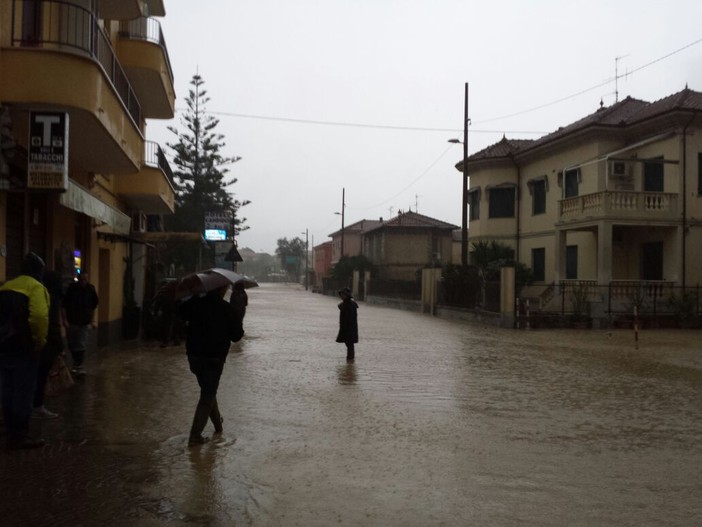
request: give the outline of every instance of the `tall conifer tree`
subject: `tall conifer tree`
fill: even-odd
[[[236,200],[228,189],[238,181],[229,175],[227,166],[239,160],[235,157],[226,157],[221,153],[225,145],[223,135],[216,132],[219,120],[206,113],[206,105],[210,100],[205,89],[203,79],[197,74],[192,77],[190,90],[186,100],[187,110],[181,119],[181,124],[186,128],[184,132],[174,127],[168,129],[178,137],[178,142],[168,144],[174,153],[176,202],[176,210],[174,215],[167,217],[166,224],[171,231],[190,232],[203,232],[205,212],[230,212],[233,218],[229,236],[234,235],[249,228],[245,225],[246,219],[240,216],[239,209],[251,202]]]

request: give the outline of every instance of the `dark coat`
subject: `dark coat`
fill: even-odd
[[[241,321],[230,304],[217,294],[209,294],[202,297],[194,297],[177,307],[177,314],[187,322],[186,349],[188,356],[198,357],[225,358],[229,350],[231,342],[238,342],[243,336],[244,332]]]
[[[95,288],[92,284],[88,283],[84,285],[78,282],[72,282],[68,287],[64,295],[62,308],[65,312],[67,321],[71,325],[87,326],[92,322],[95,309],[98,307],[99,301]]]
[[[357,313],[358,305],[352,297],[347,297],[337,305],[340,311],[339,320],[339,331],[335,342],[344,343],[358,343],[358,336]]]

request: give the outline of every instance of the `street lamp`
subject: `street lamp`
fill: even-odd
[[[308,229],[303,233],[300,234],[305,234],[306,238],[305,245],[305,290],[308,290],[308,285],[309,275],[308,266],[309,244]]]
[[[468,221],[467,210],[468,188],[468,172],[467,168],[468,148],[468,129],[470,122],[468,115],[469,84],[465,82],[464,109],[464,134],[463,141],[456,139],[450,139],[448,142],[456,144],[463,144],[462,185],[462,226],[461,249],[461,262],[463,266],[467,266],[468,262]]]
[[[336,215],[341,215],[341,220],[342,224],[341,229],[341,253],[340,260],[344,255],[344,224],[345,202],[345,188],[342,188],[342,204],[341,213],[335,212]]]

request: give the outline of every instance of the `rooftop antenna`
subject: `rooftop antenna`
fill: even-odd
[[[415,213],[418,213],[418,201],[419,195],[417,194],[415,194]]]
[[[615,103],[617,103],[619,99],[617,98],[619,97],[618,82],[619,77],[618,70],[618,64],[619,60],[628,56],[628,53],[627,55],[619,56],[620,57],[615,57]],[[624,77],[629,76],[627,72],[624,76]]]

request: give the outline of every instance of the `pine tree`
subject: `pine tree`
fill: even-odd
[[[239,209],[251,202],[236,200],[228,190],[238,180],[229,176],[226,166],[240,160],[235,157],[226,157],[221,153],[225,145],[223,135],[215,132],[220,121],[206,113],[206,105],[210,100],[203,86],[205,81],[196,73],[190,82],[191,86],[186,102],[188,109],[180,121],[187,131],[181,132],[175,127],[167,128],[178,137],[178,143],[168,144],[174,153],[176,202],[176,213],[166,219],[167,230],[183,232],[203,232],[205,212],[229,212],[233,218],[229,233],[230,238],[249,228],[245,224],[246,219],[240,216]]]

